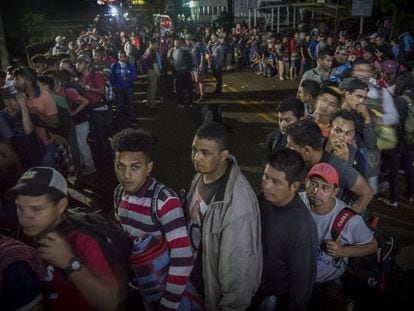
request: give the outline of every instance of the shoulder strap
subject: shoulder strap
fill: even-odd
[[[349,220],[351,218],[355,215],[359,214],[358,213],[350,208],[346,207],[341,210],[337,216],[336,216],[332,225],[331,232],[333,240],[337,240],[337,239],[342,231]]]
[[[121,184],[120,184],[116,187],[114,197],[114,199],[115,206],[114,207],[116,212],[118,210],[123,194],[124,194],[124,190]]]
[[[153,195],[151,201],[151,218],[154,223],[157,227],[162,233],[164,235],[165,235],[165,231],[163,226],[158,215],[158,201],[159,195],[162,190],[166,188],[165,186],[158,182],[155,183],[154,188]]]

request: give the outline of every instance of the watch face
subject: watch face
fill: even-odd
[[[78,260],[74,260],[71,265],[72,269],[76,271],[80,269],[81,265],[80,261]]]

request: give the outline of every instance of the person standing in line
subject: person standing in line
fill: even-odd
[[[203,297],[206,310],[244,310],[249,306],[251,299],[259,286],[262,270],[262,258],[260,216],[256,195],[247,180],[241,172],[234,156],[230,156],[228,134],[222,123],[210,122],[204,124],[197,129],[192,145],[192,160],[197,173],[193,180],[187,198],[188,205],[186,209],[190,239],[195,258],[194,268],[190,276],[190,280],[199,294]]]

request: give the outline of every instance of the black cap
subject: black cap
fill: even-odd
[[[61,192],[65,195],[68,195],[68,188],[67,183],[65,179],[58,171],[53,168],[49,167],[33,167],[26,171],[20,178],[15,186],[8,191],[8,194],[15,195],[20,193],[24,193],[26,195],[40,196],[48,193],[53,190],[57,190]]]

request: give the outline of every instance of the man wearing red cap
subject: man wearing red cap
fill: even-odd
[[[311,302],[311,310],[346,310],[346,297],[343,289],[342,280],[342,275],[345,273],[349,257],[361,257],[374,253],[378,247],[377,242],[373,235],[373,232],[366,226],[364,221],[361,216],[355,215],[348,220],[336,240],[332,235],[332,226],[336,222],[336,218],[342,209],[346,208],[348,204],[335,197],[338,192],[339,177],[335,168],[329,164],[325,163],[318,163],[312,167],[307,176],[306,183],[306,192],[300,194],[305,204],[309,209],[317,228],[318,236],[317,275],[313,295]]]

